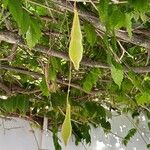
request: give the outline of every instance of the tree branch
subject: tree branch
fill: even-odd
[[[14,67],[6,65],[0,65],[0,69],[2,69],[12,71],[18,72],[24,74],[32,76],[36,78],[42,77],[42,74],[35,72],[23,69],[16,67]]]
[[[1,89],[7,93],[9,96],[11,93],[11,92],[8,87],[1,82],[0,83],[0,89]]]
[[[4,31],[6,32],[0,32],[0,40],[3,41],[13,44],[19,43],[17,44],[24,47],[27,47],[23,42],[22,38],[16,35],[16,34],[9,31]],[[70,60],[68,56],[68,54],[66,54],[66,53],[54,50],[49,50],[49,48],[45,46],[39,45],[38,45],[32,50],[36,51],[46,54],[50,56],[61,58],[67,61],[69,61]],[[81,62],[82,65],[89,67],[101,68],[106,69],[110,69],[110,65],[109,67],[108,65],[101,62],[93,61],[87,58],[83,58],[83,60]],[[140,67],[132,67],[128,68],[124,67],[124,71],[129,72],[127,71],[132,70],[137,73],[145,73],[150,72],[150,66],[144,66]],[[26,70],[22,70],[23,72]]]
[[[38,89],[34,89],[30,90],[24,89],[15,85],[11,85],[11,88],[5,85],[4,83],[0,82],[0,89],[1,89],[6,92],[8,96],[18,93],[27,94],[28,95],[38,93],[42,91]]]
[[[36,78],[39,78],[44,76],[44,74],[39,73],[23,69],[16,67],[5,65],[0,65],[0,69],[4,69],[6,70],[13,71],[28,75],[32,76]],[[105,92],[102,90],[97,90],[89,92],[85,91],[81,86],[73,83],[71,83],[70,86],[74,88],[84,92],[88,94],[92,94],[92,95],[97,93],[100,92]],[[58,84],[67,85],[67,87],[69,83],[61,79],[58,79],[57,77],[56,81]],[[10,90],[5,86],[5,90],[3,86],[3,89],[4,91],[8,90],[6,91]],[[1,89],[1,85],[0,83],[0,87]]]
[[[120,31],[116,31],[116,37],[125,42],[134,44],[142,47],[147,48],[149,49],[150,47],[150,40],[145,38],[142,37],[144,36],[141,36],[133,34],[132,38],[129,37],[127,32],[126,31],[118,30]],[[88,12],[84,12],[79,9],[78,8],[79,12],[79,15],[85,20],[91,23],[95,28],[99,30],[103,33],[105,33],[106,30],[103,24],[100,22],[99,17],[95,16],[95,15]],[[68,3],[64,2],[66,1],[60,0],[50,0],[60,7],[65,9],[71,12],[73,12],[74,11],[73,6]]]

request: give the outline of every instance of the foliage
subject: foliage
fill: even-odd
[[[88,71],[86,78],[85,76],[85,80],[83,84],[83,89],[88,92],[90,92],[94,84],[96,84],[97,80],[98,82],[98,78],[100,75],[100,70],[97,68],[93,68],[95,69],[91,69],[89,73]]]
[[[1,115],[6,115],[29,116],[40,123],[43,116],[47,116],[50,122],[49,128],[53,133],[53,140],[56,149],[60,150],[59,140],[57,134],[64,121],[64,116],[66,108],[66,99],[68,91],[70,85],[69,102],[71,106],[71,117],[69,121],[72,125],[72,131],[76,140],[76,144],[83,141],[87,143],[91,143],[90,130],[90,125],[97,127],[101,127],[107,132],[111,131],[111,125],[109,121],[112,109],[120,114],[125,113],[137,114],[144,113],[150,120],[150,91],[149,59],[150,55],[149,49],[150,43],[150,25],[149,21],[150,15],[150,4],[149,0],[129,0],[125,1],[95,0],[94,3],[81,1],[76,3],[77,11],[74,12],[74,1],[65,2],[62,0],[57,1],[53,0],[49,1],[45,0],[40,1],[34,0],[2,0],[0,3],[0,63],[0,111]],[[131,129],[122,142],[126,145],[137,129]],[[69,86],[70,68],[70,58],[76,67],[71,67],[71,81]],[[73,24],[73,12],[76,16]],[[38,116],[39,120],[34,119]]]
[[[122,141],[124,145],[127,145],[130,140],[135,134],[137,131],[134,127],[133,129],[131,129],[129,130],[127,135],[124,137],[123,141]]]
[[[111,75],[114,81],[119,87],[120,88],[122,80],[123,80],[123,70],[121,66],[117,66],[115,67],[112,63],[111,70]]]

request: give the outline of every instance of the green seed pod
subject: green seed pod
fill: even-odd
[[[71,33],[71,39],[69,47],[69,56],[71,61],[72,61],[75,68],[77,70],[79,69],[79,65],[82,58],[83,52],[82,37],[81,29],[79,19],[78,13],[76,9],[74,11],[74,16],[72,28]]]

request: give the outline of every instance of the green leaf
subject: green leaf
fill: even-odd
[[[43,95],[45,96],[49,96],[50,92],[49,94],[49,90],[45,79],[43,76],[41,83],[40,84],[40,88],[42,92]]]
[[[131,39],[132,36],[132,21],[131,21],[133,17],[134,16],[130,13],[126,13],[125,16],[125,21],[124,19],[125,26],[127,30],[128,34]]]
[[[82,36],[81,29],[80,25],[79,18],[77,10],[74,10],[74,16],[72,28],[71,33],[71,40],[69,46],[69,56],[71,61],[72,61],[75,68],[77,70],[79,69],[79,65],[82,58],[83,52]]]
[[[50,80],[55,82],[56,81],[56,77],[57,73],[60,69],[61,67],[57,58],[50,58],[49,63],[49,71],[48,69],[49,75],[48,73],[49,77]]]
[[[147,148],[150,149],[150,144],[147,144]]]
[[[22,34],[25,34],[27,31],[29,27],[30,21],[30,17],[27,11],[26,11],[22,9],[22,5],[21,0],[15,0],[11,1],[13,0],[8,0],[8,7],[10,11],[10,12],[17,23],[20,29]]]
[[[102,118],[106,118],[106,115],[105,108],[100,105],[96,104],[98,103],[91,102],[93,103],[89,102],[86,102],[84,108],[85,112],[86,112],[88,117],[92,117],[93,119],[93,117]]]
[[[147,0],[127,0],[130,2],[131,6],[133,6],[135,10],[143,13],[143,12],[147,12],[149,7],[149,1]]]
[[[57,75],[56,71],[53,67],[49,67],[49,79],[52,81],[56,81],[56,75]]]
[[[59,140],[56,134],[57,133],[53,133],[53,141],[55,148],[55,150],[62,150],[60,145],[58,141]]]
[[[111,126],[110,122],[106,121],[105,117],[104,119],[103,117],[100,122],[101,126],[107,131],[110,131],[111,130]]]
[[[85,79],[85,82],[83,84],[83,89],[88,92],[90,92],[94,84],[96,84],[97,81],[101,73],[101,71],[97,68],[93,68],[87,75]]]
[[[65,103],[66,99],[66,94],[59,92],[55,92],[57,93],[51,93],[51,99],[53,108],[54,107],[59,107],[57,106],[61,107],[62,106],[63,107]]]
[[[99,6],[100,6],[98,10],[99,10],[99,14],[102,22],[104,22],[106,27],[107,31],[112,31],[110,30],[114,31],[112,30],[117,29],[124,27],[127,28],[128,34],[130,38],[132,35],[132,22],[131,20],[133,16],[132,13],[126,13],[126,11],[120,7],[116,6],[118,5],[109,5],[110,0],[101,0]],[[125,19],[122,19],[123,18]]]
[[[28,31],[30,23],[30,17],[28,13],[24,10],[23,10],[22,14],[23,12],[22,17],[20,21],[20,26],[21,32],[22,34],[26,34],[27,30]]]
[[[56,71],[60,71],[61,69],[61,63],[59,58],[53,57],[51,58],[50,59],[50,64],[51,64],[53,68],[55,68]]]
[[[149,131],[150,129],[150,122],[149,120],[148,125]]]
[[[3,2],[2,2],[4,6],[5,9],[8,5],[8,0],[3,0]]]
[[[121,18],[125,18],[125,16],[124,12],[123,12],[119,9],[120,8],[115,5],[114,5],[110,7],[109,8],[109,13],[107,19],[108,17],[107,22],[107,27],[108,25],[110,29],[117,29],[124,26],[124,20]]]
[[[42,35],[41,33],[40,26],[38,21],[32,18],[30,21],[30,25],[28,30],[26,34],[26,38],[27,44],[29,47],[29,48],[33,48],[38,42]]]
[[[127,135],[125,136],[122,142],[125,146],[126,146],[131,139],[135,134],[137,131],[137,129],[133,128],[129,130]]]
[[[26,96],[22,95],[20,95],[16,97],[17,103],[17,107],[20,113],[26,114],[27,110],[28,112],[29,105],[29,101]]]
[[[143,85],[141,84],[142,82],[142,80],[136,73],[132,72],[128,72],[128,77],[131,81],[133,85],[141,91],[141,92],[144,91]]]
[[[15,96],[9,97],[7,100],[3,101],[2,102],[2,107],[1,105],[2,110],[3,110],[8,113],[15,112],[19,111],[20,114],[26,114],[27,110],[28,112],[29,106],[29,99],[28,101],[27,96],[23,95],[17,95]]]
[[[114,81],[119,87],[120,89],[121,85],[121,82],[122,84],[124,74],[123,69],[121,65],[117,64],[118,65],[113,66],[115,65],[111,65],[111,75]]]
[[[18,23],[18,24],[20,28],[23,13],[22,9],[22,5],[21,0],[8,0],[8,7],[10,12],[17,23]]]
[[[41,7],[37,5],[36,6],[36,13],[40,16],[46,16],[48,13],[47,9],[43,7]]]
[[[125,93],[130,93],[133,87],[133,86],[132,82],[128,79],[125,78],[122,83],[122,91]]]
[[[91,46],[95,46],[94,45],[96,41],[97,35],[96,36],[95,28],[89,23],[85,23],[84,28],[86,35],[87,40]]]
[[[75,144],[77,145],[80,143],[78,142],[86,141],[86,144],[90,144],[91,142],[90,129],[90,125],[88,124],[79,124],[75,122],[72,122],[72,127],[75,134],[74,133],[75,139]]]
[[[146,91],[142,93],[141,93],[136,96],[136,100],[139,105],[141,104],[141,105],[145,104],[149,104],[150,102],[150,93]]]
[[[100,18],[102,22],[106,23],[107,21],[108,16],[109,4],[109,0],[100,0],[98,9]]]
[[[4,101],[2,101],[2,104],[1,109],[5,111],[7,113],[15,112],[14,111],[14,106],[13,99],[10,98]]]
[[[70,104],[67,104],[66,112],[65,119],[62,126],[61,133],[63,141],[65,145],[66,146],[71,136],[72,132],[71,117],[71,108]]]

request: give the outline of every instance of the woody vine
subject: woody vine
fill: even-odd
[[[73,1],[53,0],[49,1],[45,0],[40,1],[34,0],[2,0],[0,3],[0,65],[0,112],[2,116],[18,116],[25,117],[33,121],[42,125],[41,121],[45,115],[48,119],[49,128],[53,133],[53,137],[55,148],[59,150],[61,149],[57,133],[61,130],[63,140],[66,146],[71,135],[74,134],[76,141],[76,145],[84,140],[89,144],[91,140],[89,132],[91,123],[95,127],[101,127],[107,132],[111,132],[111,125],[109,121],[111,118],[111,112],[116,111],[118,115],[123,113],[131,115],[134,123],[134,118],[144,113],[148,119],[147,127],[150,126],[149,120],[150,116],[150,79],[149,74],[150,70],[149,61],[150,54],[149,50],[150,46],[150,24],[149,22],[150,14],[149,10],[150,4],[149,0],[129,0],[125,1],[101,0],[83,0]],[[136,127],[127,134],[127,138],[123,137],[125,146],[129,142],[138,130]],[[144,144],[149,148],[149,143]]]

